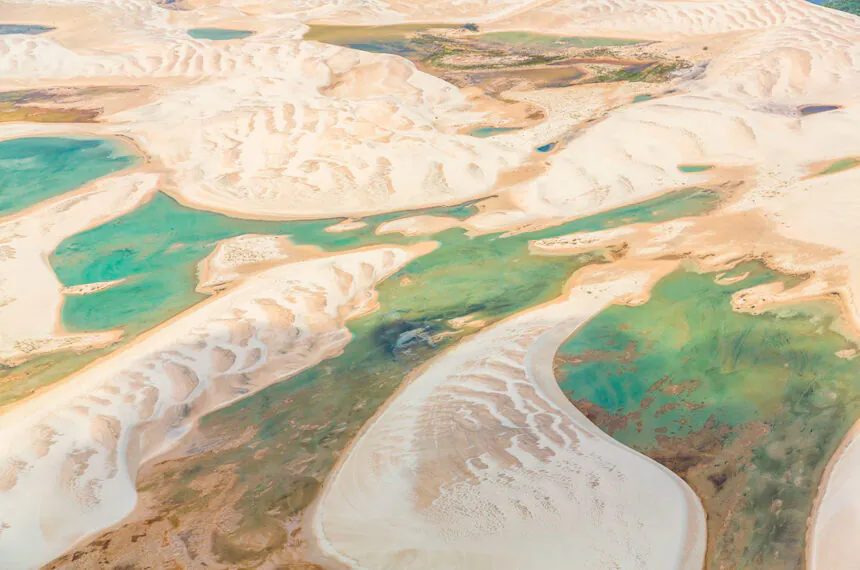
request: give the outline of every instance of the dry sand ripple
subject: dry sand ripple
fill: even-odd
[[[570,334],[604,307],[612,302],[640,302],[650,283],[676,266],[673,262],[660,262],[646,268],[626,267],[581,271],[565,298],[507,320],[475,336],[433,361],[365,428],[337,472],[330,477],[311,523],[323,554],[351,568],[466,569],[580,568],[700,569],[705,547],[705,519],[697,498],[681,479],[656,463],[612,440],[581,415],[558,389],[551,367],[553,353]]]
[[[116,523],[133,510],[136,501],[135,478],[140,464],[170,448],[202,415],[299,372],[339,352],[351,337],[343,322],[375,307],[374,285],[424,250],[417,248],[383,247],[272,268],[155,330],[131,346],[69,378],[60,385],[20,405],[0,417],[0,558],[4,570],[34,567],[46,563],[86,535]]]

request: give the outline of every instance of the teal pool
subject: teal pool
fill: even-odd
[[[497,135],[522,130],[518,127],[479,127],[469,132],[470,135],[479,138],[488,138]]]
[[[194,28],[188,30],[188,34],[193,38],[220,41],[243,39],[250,36],[255,32],[246,30],[219,28]]]
[[[678,170],[684,173],[697,173],[707,171],[712,169],[715,167],[712,165],[699,165],[690,164],[686,165],[679,165]]]
[[[68,192],[98,178],[139,164],[142,160],[131,147],[115,140],[86,138],[54,137],[30,137],[0,141],[0,217],[18,212],[45,200]]]

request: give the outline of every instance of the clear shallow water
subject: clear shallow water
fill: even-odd
[[[836,311],[825,305],[806,305],[779,313],[754,316],[731,311],[731,294],[743,288],[786,278],[753,263],[735,271],[750,271],[750,277],[731,285],[716,284],[713,276],[681,271],[666,278],[654,289],[650,302],[638,307],[609,307],[576,333],[561,349],[554,362],[561,388],[596,424],[620,441],[660,461],[684,477],[702,499],[709,517],[708,568],[802,568],[806,523],[822,471],[844,435],[860,413],[860,362],[838,358],[835,353],[851,346],[829,328]]]
[[[253,34],[253,31],[245,30],[218,28],[195,28],[188,30],[188,34],[195,39],[204,39],[217,41],[221,41],[247,38]]]
[[[479,138],[486,138],[501,134],[522,130],[518,127],[479,127],[469,132],[470,135]]]
[[[574,222],[539,232],[502,239],[495,235],[469,239],[462,230],[453,230],[434,236],[408,238],[398,234],[374,235],[375,228],[384,221],[412,214],[436,214],[464,218],[476,212],[471,203],[450,207],[387,214],[365,218],[369,226],[352,232],[330,233],[323,229],[339,220],[276,222],[243,220],[184,207],[162,193],[127,215],[67,239],[48,259],[61,282],[67,286],[93,282],[127,278],[124,283],[92,295],[67,297],[62,312],[63,326],[72,331],[101,330],[120,327],[126,332],[121,345],[143,332],[201,301],[205,296],[196,292],[196,265],[214,249],[218,241],[247,233],[289,235],[296,244],[312,244],[333,252],[374,244],[406,244],[433,239],[441,241],[444,247],[410,264],[410,271],[428,265],[438,269],[424,281],[431,284],[413,291],[432,311],[430,301],[445,303],[445,312],[457,316],[471,312],[482,312],[487,315],[508,314],[525,303],[530,304],[537,298],[550,300],[574,266],[528,255],[527,240],[566,233],[584,227],[596,229],[639,220],[659,221],[706,210],[716,204],[719,196],[707,191],[695,190],[671,194],[650,202],[592,218],[587,222]],[[117,346],[80,354],[58,353],[39,358],[15,369],[0,371],[0,405],[14,401],[114,350]],[[472,271],[475,263],[487,268],[481,272]]]
[[[141,160],[131,147],[113,140],[84,138],[46,137],[30,137],[0,141],[0,216],[5,216],[25,209],[39,202],[65,193],[98,178],[138,164]]]

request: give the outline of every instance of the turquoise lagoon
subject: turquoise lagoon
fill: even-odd
[[[138,164],[141,160],[130,146],[114,140],[83,138],[53,137],[29,137],[0,141],[0,217],[15,213],[47,199],[63,194],[98,178]]]

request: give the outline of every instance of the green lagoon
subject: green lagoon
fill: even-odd
[[[659,282],[649,302],[639,307],[611,306],[588,323],[564,345],[555,359],[556,374],[563,390],[596,424],[620,441],[658,460],[686,479],[702,499],[709,519],[708,569],[735,568],[777,569],[802,568],[806,525],[821,474],[829,458],[860,413],[860,363],[835,356],[852,345],[831,329],[837,309],[819,303],[756,316],[734,312],[730,303],[734,292],[765,282],[795,282],[753,263],[737,268],[734,273],[751,272],[747,278],[728,286],[716,283],[713,275],[680,271]]]

